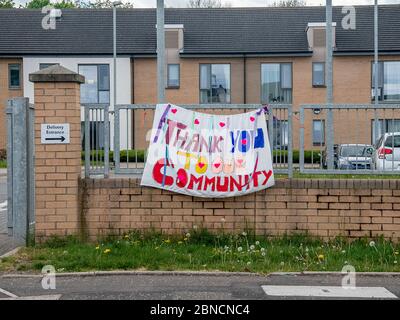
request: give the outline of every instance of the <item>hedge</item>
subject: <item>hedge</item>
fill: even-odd
[[[127,155],[129,155],[129,162],[144,162],[145,152],[144,150],[129,150],[128,153],[126,149],[120,152],[120,162],[127,162]],[[320,163],[320,155],[319,151],[314,151],[306,150],[304,154],[304,158],[306,164],[316,163]],[[287,150],[274,150],[273,153],[273,163],[287,163],[288,152]],[[104,151],[100,150],[98,152],[94,151],[91,151],[91,160],[94,161],[104,162]],[[299,163],[299,150],[293,150],[293,163]],[[109,161],[114,163],[114,152],[110,150],[109,155]],[[85,155],[82,151],[82,160],[85,160]]]

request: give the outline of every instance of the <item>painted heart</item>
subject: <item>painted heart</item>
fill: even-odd
[[[199,161],[198,165],[201,170],[205,165],[204,163],[200,162]]]
[[[201,122],[197,119],[195,119],[194,123],[197,125],[201,124],[199,123]]]
[[[226,124],[224,122],[220,122],[219,124],[221,128],[222,126],[222,128],[225,127]]]
[[[175,114],[177,113],[177,109],[171,109],[171,111],[174,115]]]
[[[241,145],[246,145],[247,143],[247,139],[242,139],[241,143],[243,144]]]
[[[236,162],[240,165],[242,165],[244,161],[243,159],[237,159]]]
[[[221,165],[221,163],[216,163],[213,165],[217,168],[219,168]]]
[[[251,122],[254,122],[256,120],[255,117],[250,117]]]

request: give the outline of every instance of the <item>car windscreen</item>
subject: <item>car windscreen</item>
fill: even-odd
[[[385,142],[385,147],[389,147],[389,148],[393,147],[397,148],[400,147],[400,136],[388,136]]]
[[[360,157],[367,156],[366,153],[366,149],[368,149],[364,146],[342,146],[340,150],[340,156],[343,157]]]

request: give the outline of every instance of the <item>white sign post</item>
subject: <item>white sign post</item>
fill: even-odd
[[[70,125],[68,124],[41,124],[41,143],[44,144],[69,144],[70,142]]]

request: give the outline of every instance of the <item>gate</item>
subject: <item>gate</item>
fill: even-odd
[[[8,213],[7,225],[8,229],[8,234],[13,237],[14,243],[18,245],[26,245],[29,239],[29,235],[33,233],[35,218],[35,204],[34,161],[34,106],[30,104],[28,98],[15,98],[8,100],[7,109],[6,108],[8,138],[7,139],[7,162],[8,166],[7,171]]]

